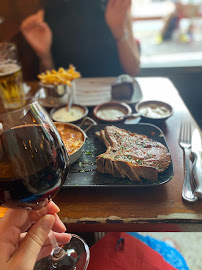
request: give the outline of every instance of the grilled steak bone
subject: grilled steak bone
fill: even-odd
[[[168,167],[171,161],[171,157],[170,154],[165,146],[158,142],[148,138],[147,136],[129,132],[123,129],[118,128],[114,126],[106,126],[105,129],[95,134],[103,141],[107,148],[106,152],[96,157],[97,171],[103,173],[107,173],[111,174],[115,177],[120,177],[124,178],[128,177],[132,181],[141,181],[141,177],[143,179],[149,180],[153,182],[158,180],[158,173],[165,171]]]

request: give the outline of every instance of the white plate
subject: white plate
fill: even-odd
[[[75,84],[74,103],[89,107],[98,105],[112,100],[111,95],[111,85],[115,82],[116,78],[117,77],[105,77],[103,78],[80,78],[75,80]],[[141,89],[138,82],[134,78],[134,93],[131,99],[129,100],[120,100],[128,104],[134,104],[139,102],[142,98],[142,94]]]

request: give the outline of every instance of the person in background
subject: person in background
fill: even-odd
[[[185,4],[180,0],[172,0],[173,5],[173,10],[168,13],[163,19],[163,24],[162,28],[156,38],[156,44],[160,44],[164,41],[168,40],[172,40],[173,38],[174,31],[178,30],[178,38],[180,42],[185,43],[191,42],[193,39],[193,29],[192,18],[191,13],[193,13],[192,9],[194,9],[194,6],[197,7],[197,5],[190,5]],[[189,14],[190,18],[189,19],[189,24],[186,31],[184,33],[180,31],[180,20],[184,17],[186,17],[186,13],[187,13],[186,9],[190,9]]]
[[[35,52],[39,59],[40,63],[41,71],[62,67],[68,68],[69,64],[73,64],[83,77],[117,76],[124,73],[134,76],[138,74],[140,66],[140,60],[139,47],[133,35],[131,15],[131,0],[71,0],[51,0],[45,5],[45,9],[41,10],[25,19],[21,25],[21,30],[25,38]]]
[[[159,44],[166,40],[171,40],[173,36],[174,31],[179,27],[179,22],[181,18],[181,7],[182,7],[180,2],[174,0],[172,2],[174,6],[173,10],[166,15],[163,19],[163,24],[162,29],[161,29],[159,34],[156,39],[156,42]]]
[[[63,245],[69,242],[71,238],[71,234],[64,233],[66,229],[64,225],[58,217],[57,212],[59,212],[59,208],[52,201],[44,208],[36,212],[16,209],[9,209],[4,216],[0,221],[0,268],[2,270],[30,270],[34,269],[35,262],[51,254],[52,248],[48,236],[51,230],[53,230],[57,240],[59,244]]]

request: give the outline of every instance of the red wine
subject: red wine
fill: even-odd
[[[39,209],[46,205],[49,199],[58,192],[66,179],[69,171],[69,158],[61,139],[58,134],[42,126],[36,125],[27,125],[18,127],[5,131],[0,134],[0,204],[7,207],[15,208],[22,207],[24,208]]]

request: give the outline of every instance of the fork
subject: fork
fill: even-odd
[[[191,169],[190,153],[191,143],[191,123],[189,122],[182,122],[181,125],[179,139],[179,143],[183,150],[184,150],[185,170],[184,182],[183,184],[182,195],[183,199],[190,202],[194,202],[197,201],[198,198],[194,195],[193,191]]]

